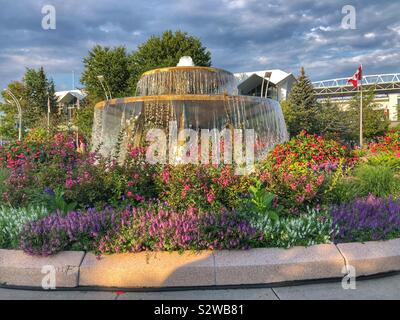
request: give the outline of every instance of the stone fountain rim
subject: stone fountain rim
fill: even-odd
[[[214,95],[206,94],[176,94],[174,95],[164,95],[142,96],[138,96],[119,98],[103,101],[96,103],[95,108],[101,109],[108,105],[124,104],[129,103],[135,102],[152,101],[180,101],[184,100],[207,101],[233,101],[238,98],[243,99],[265,101],[263,100],[275,101],[268,98],[264,98],[253,96],[238,95],[218,94]]]
[[[223,69],[211,67],[197,66],[177,66],[175,67],[168,67],[158,68],[147,71],[143,73],[141,77],[150,75],[158,73],[169,72],[190,71],[207,71],[213,73],[221,73],[221,72],[229,74],[233,76],[234,76],[233,73]]]

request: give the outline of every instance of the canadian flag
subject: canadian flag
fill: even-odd
[[[353,77],[347,80],[347,82],[352,84],[353,86],[353,87],[357,88],[358,86],[358,81],[362,80],[362,66],[359,66],[358,70],[356,72],[353,76]]]

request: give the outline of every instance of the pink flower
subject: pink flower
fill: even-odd
[[[133,193],[130,191],[127,192],[127,197],[131,198],[132,196],[133,198]]]
[[[141,195],[138,195],[138,194],[134,196],[134,198],[135,200],[140,202],[144,201],[145,198]]]
[[[299,203],[303,203],[305,199],[305,196],[304,195],[300,195],[296,197],[296,201]]]
[[[161,175],[161,176],[163,180],[166,184],[168,183],[170,178],[170,174],[168,170],[164,170]]]
[[[261,173],[260,178],[261,181],[264,182],[270,179],[271,178],[271,174],[269,172],[265,171]]]
[[[207,194],[207,200],[210,204],[211,203],[215,200],[215,197],[212,191],[209,191]]]
[[[73,180],[70,178],[68,178],[65,183],[65,187],[68,189],[72,188],[75,184],[74,180]]]
[[[323,183],[325,179],[324,175],[320,175],[317,179],[316,184],[317,182],[318,187],[319,186]]]

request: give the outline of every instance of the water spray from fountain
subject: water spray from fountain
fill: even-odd
[[[238,95],[236,80],[232,73],[221,69],[195,66],[191,57],[182,57],[176,67],[155,69],[144,73],[137,84],[136,96],[127,98],[105,101],[96,105],[94,118],[93,137],[93,147],[98,148],[103,155],[113,155],[118,144],[122,161],[129,145],[143,145],[146,132],[150,129],[159,128],[168,132],[170,121],[176,121],[179,131],[183,129],[192,129],[198,131],[205,129],[215,129],[221,131],[227,128],[238,129],[254,129],[255,135],[256,155],[257,159],[264,157],[277,143],[281,143],[287,140],[288,136],[286,127],[280,104],[276,101],[266,98]]]

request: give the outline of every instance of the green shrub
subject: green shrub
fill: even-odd
[[[355,169],[354,175],[358,179],[357,183],[360,190],[361,196],[367,196],[368,194],[372,194],[378,197],[386,197],[390,195],[395,195],[399,192],[400,182],[398,178],[395,175],[394,171],[390,167],[379,165],[381,166],[374,166],[366,164],[359,166]]]
[[[390,168],[396,172],[400,172],[400,157],[389,152],[382,152],[375,155],[368,157],[367,162],[369,165],[376,166],[385,166]]]
[[[277,204],[277,199],[276,195],[272,193],[267,191],[259,180],[256,180],[253,185],[249,186],[249,197],[243,199],[241,206],[238,211],[249,213],[251,215],[268,217],[272,221],[276,221],[279,217],[283,211],[283,207]]]
[[[263,246],[268,247],[282,247],[287,248],[295,246],[308,246],[330,242],[333,231],[332,230],[332,219],[326,211],[322,211],[315,209],[308,209],[307,212],[295,217],[281,217],[277,220],[273,221],[265,215],[259,215],[257,219],[253,219],[253,226],[258,230],[262,230],[264,235]]]
[[[7,248],[14,249],[19,247],[19,236],[22,229],[24,225],[28,222],[34,221],[39,219],[48,215],[48,210],[43,207],[38,207],[16,208],[5,206],[0,206],[0,248]]]
[[[336,184],[332,189],[327,195],[327,202],[336,204],[341,203],[348,202],[358,197],[360,193],[360,189],[358,184],[354,177],[341,177]]]
[[[236,175],[234,167],[227,165],[222,165],[218,166],[208,165],[183,164],[174,166],[168,165],[162,168],[157,178],[158,190],[162,190],[160,194],[160,199],[166,202],[173,208],[177,210],[185,210],[190,207],[197,208],[204,211],[215,212],[219,211],[221,208],[234,209],[241,205],[243,198],[247,196],[250,183],[249,177]]]
[[[310,207],[314,207],[318,205],[325,204],[326,196],[326,190],[330,189],[332,185],[332,177],[337,171],[341,172],[352,166],[358,160],[356,156],[345,147],[332,140],[327,140],[319,136],[312,135],[302,132],[287,142],[276,146],[269,154],[265,160],[260,163],[259,178],[264,184],[266,190],[276,195],[279,203],[290,213],[296,215]]]
[[[327,196],[332,203],[339,203],[348,202],[356,198],[365,197],[371,194],[378,197],[387,197],[391,195],[395,196],[399,195],[400,189],[400,180],[396,175],[394,171],[391,167],[384,165],[380,165],[362,164],[354,169],[352,176],[344,177],[339,181]]]
[[[8,172],[5,168],[1,168],[0,166],[0,196],[6,191],[5,182],[7,178],[9,173]]]

